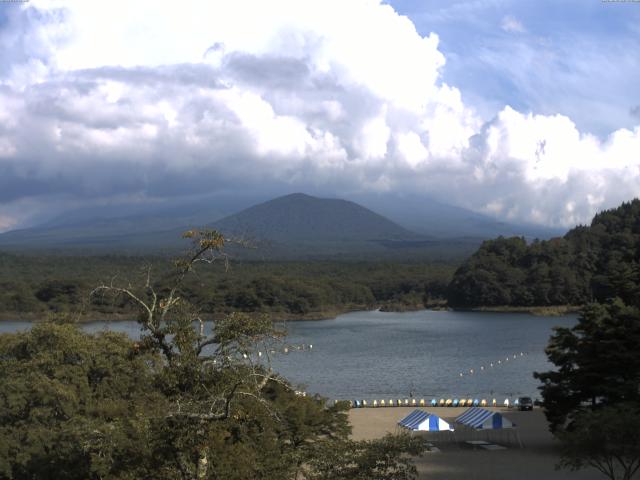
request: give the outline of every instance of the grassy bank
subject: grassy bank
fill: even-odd
[[[583,306],[567,305],[557,305],[555,306],[502,306],[480,307],[476,307],[468,309],[458,309],[461,310],[483,312],[510,313],[526,313],[539,316],[560,316],[572,313],[579,313]]]

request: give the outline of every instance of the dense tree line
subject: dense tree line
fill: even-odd
[[[226,269],[223,262],[202,267],[196,276],[184,281],[183,294],[205,313],[238,311],[247,312],[259,312],[303,317],[363,308],[386,307],[391,309],[418,308],[427,303],[443,299],[455,267],[447,264],[403,264],[376,262],[231,262]],[[45,316],[49,313],[82,312],[94,317],[131,313],[131,304],[122,298],[117,300],[94,298],[89,302],[89,293],[96,284],[115,280],[135,283],[146,276],[150,268],[154,277],[160,277],[168,271],[166,258],[158,257],[91,256],[24,256],[0,254],[0,311],[7,317],[15,317],[27,313],[33,316]],[[158,280],[156,287],[161,288],[163,280]]]
[[[449,287],[447,297],[450,305],[460,307],[511,305],[517,306],[582,305],[592,301],[601,302],[614,297],[619,297],[628,305],[638,305],[640,300],[640,201],[636,199],[617,208],[603,212],[595,216],[590,226],[578,226],[567,233],[564,237],[543,241],[534,241],[529,244],[522,238],[500,238],[484,242],[477,252],[457,270]]]

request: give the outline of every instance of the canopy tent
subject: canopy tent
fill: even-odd
[[[399,425],[413,431],[426,431],[430,432],[445,431],[452,431],[454,430],[449,423],[443,420],[438,416],[422,410],[417,409],[398,422]]]
[[[479,430],[515,428],[515,424],[498,412],[494,412],[478,407],[472,407],[456,418],[456,422],[471,428]]]
[[[512,421],[506,418],[499,412],[495,412],[479,407],[471,407],[455,419],[455,422],[461,425],[464,431],[470,432],[473,438],[478,434],[484,436],[489,435],[494,438],[497,435],[504,440],[506,434],[506,441],[513,434],[518,445],[522,448],[522,444],[515,425]],[[493,432],[496,434],[489,434]]]

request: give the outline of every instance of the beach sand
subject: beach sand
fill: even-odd
[[[520,448],[514,435],[507,435],[494,432],[487,438],[476,435],[472,439],[485,439],[492,443],[507,447],[503,450],[489,451],[469,445],[464,441],[472,438],[470,433],[456,432],[456,441],[447,433],[428,434],[426,439],[440,449],[439,453],[431,452],[415,460],[421,479],[482,480],[543,480],[568,479],[601,480],[605,477],[595,469],[584,470],[577,472],[554,469],[559,460],[557,443],[549,432],[543,412],[537,408],[532,411],[521,412],[510,409],[489,409],[500,411],[517,425],[518,434],[524,448]],[[397,422],[416,408],[414,407],[351,409],[348,415],[353,429],[352,438],[357,439],[372,439],[382,437],[386,432],[393,433],[398,431]],[[450,422],[457,416],[464,412],[467,408],[421,408],[433,413]]]

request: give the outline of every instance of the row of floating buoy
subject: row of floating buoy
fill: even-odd
[[[300,345],[291,345],[282,349],[277,351],[273,349],[268,351],[269,354],[274,355],[277,353],[282,353],[287,354],[291,351],[302,351],[314,349],[312,344],[302,344]],[[257,351],[257,357],[261,357],[268,352]],[[246,353],[242,353],[242,358],[246,360],[251,356]],[[225,357],[230,361],[233,358],[230,356]],[[217,364],[218,362],[215,358],[212,364]]]
[[[512,361],[520,357],[524,357],[526,355],[523,351],[518,354],[514,354],[511,356],[507,356],[503,359],[499,359],[494,362],[490,362],[488,366],[483,365],[478,368],[474,369],[472,368],[467,371],[469,372],[460,372],[458,377],[463,377],[466,375],[473,375],[477,373],[482,373],[487,371],[492,368],[508,363],[510,360]]]
[[[385,399],[368,402],[367,400],[349,400],[351,408],[368,408],[414,406],[427,407],[425,406],[438,407],[489,407],[487,406],[498,407],[498,401],[494,397],[490,402],[485,399],[446,399],[442,398],[438,400],[434,398],[429,403],[424,399],[413,399],[391,399],[387,401]],[[510,401],[507,397],[501,405],[509,408]],[[339,402],[336,399],[335,403]]]
[[[274,355],[277,353],[287,354],[294,351],[305,351],[313,349],[313,344],[302,344],[298,345],[291,345],[284,347],[279,350],[272,349],[268,351],[269,354]],[[258,351],[258,357],[262,357],[263,353],[262,351]],[[266,353],[268,352],[263,352]]]
[[[289,346],[277,351],[273,349],[267,352],[273,355],[277,353],[282,353],[287,354],[292,351],[302,351],[314,349],[312,344],[302,344],[300,345],[295,345]],[[257,354],[258,357],[262,357],[266,352],[258,351]],[[243,359],[248,359],[249,355],[246,353],[242,354]],[[229,355],[228,359],[230,360],[231,358]]]

